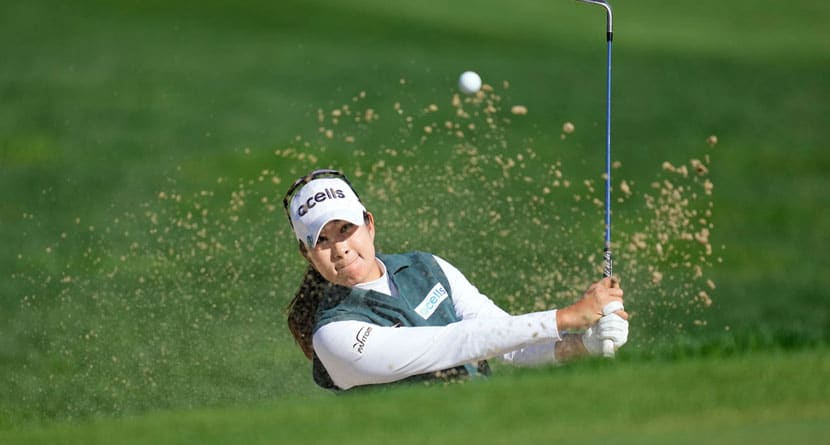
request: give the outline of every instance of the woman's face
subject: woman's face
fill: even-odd
[[[335,284],[351,287],[357,284],[372,281],[381,277],[381,270],[375,258],[373,216],[368,213],[368,223],[358,226],[345,220],[333,220],[326,224],[322,230],[314,248],[306,249],[304,254],[318,272],[326,279]]]

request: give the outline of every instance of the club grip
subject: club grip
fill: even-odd
[[[609,247],[605,247],[603,253],[604,262],[603,273],[603,277],[611,277],[613,274],[613,262],[612,255],[611,251]],[[609,358],[614,358],[615,354],[615,350],[614,346],[613,341],[609,339],[605,339],[602,343],[602,353],[604,357]]]
[[[613,340],[609,339],[604,339],[602,345],[602,353],[604,357],[608,358],[612,358],[615,356],[615,352]]]
[[[603,278],[610,277],[613,275],[613,262],[612,255],[611,251],[609,247],[605,247],[603,251],[604,264],[603,269]]]

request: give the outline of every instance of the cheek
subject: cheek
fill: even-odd
[[[329,267],[331,267],[330,261],[327,262],[328,254],[321,251],[311,250],[306,257],[311,264],[319,271],[322,273]]]
[[[369,256],[374,257],[374,251],[375,253],[374,244],[374,234],[370,232],[365,232],[361,237],[359,246],[361,253],[365,256]]]
[[[323,277],[323,278],[332,283],[336,283],[337,278],[337,274],[334,268],[333,263],[330,261],[312,256],[310,256],[309,259],[311,264]]]

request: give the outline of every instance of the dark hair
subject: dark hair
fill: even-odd
[[[305,273],[303,281],[287,309],[287,320],[288,326],[295,340],[309,360],[313,360],[313,352],[312,337],[316,314],[321,298],[327,291],[331,285],[314,267],[309,264]]]

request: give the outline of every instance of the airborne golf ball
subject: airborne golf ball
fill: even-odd
[[[481,77],[476,73],[472,71],[466,71],[460,75],[458,84],[461,91],[466,94],[473,94],[479,91],[482,85]]]

